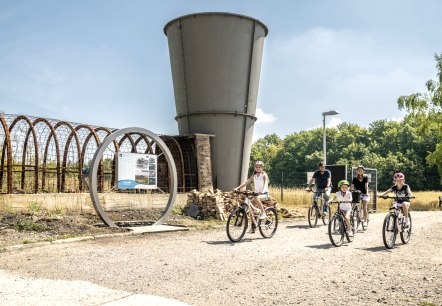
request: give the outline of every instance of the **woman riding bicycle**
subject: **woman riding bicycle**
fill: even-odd
[[[321,197],[321,193],[325,192],[324,198],[327,203],[329,200],[331,189],[331,172],[325,168],[325,163],[321,162],[318,164],[319,170],[315,171],[312,178],[308,184],[307,191],[311,191],[311,186],[314,180],[317,187],[314,196],[313,200],[316,204],[318,198]],[[323,209],[325,214],[328,210],[328,206],[324,205]],[[321,214],[324,212],[319,212]]]
[[[368,204],[370,200],[368,185],[368,177],[365,173],[365,169],[364,166],[360,165],[357,168],[357,176],[353,178],[351,185],[350,190],[358,190],[361,192],[362,206],[364,219],[363,224],[364,228],[368,225],[369,218],[368,209]]]
[[[387,194],[391,192],[395,193],[396,197],[397,197],[396,202],[398,207],[402,207],[404,214],[405,224],[405,228],[409,227],[408,211],[410,204],[410,197],[414,197],[408,184],[405,184],[405,177],[403,173],[398,172],[394,174],[393,179],[396,184],[379,196],[379,197],[383,197],[387,195]]]
[[[235,188],[236,191],[247,185],[253,182],[254,186],[254,192],[259,195],[253,197],[252,202],[257,207],[261,210],[260,216],[259,214],[259,219],[265,219],[266,215],[262,201],[268,200],[269,198],[268,190],[269,178],[267,174],[264,170],[264,162],[257,160],[254,165],[255,169],[253,175],[249,178],[242,184]]]
[[[350,216],[352,208],[351,204],[352,200],[352,195],[350,191],[348,190],[350,183],[346,180],[341,180],[338,184],[338,188],[339,190],[330,202],[332,202],[337,199],[340,202],[339,205],[340,210],[343,212],[345,223],[346,221],[347,227],[347,232],[348,236],[352,237],[354,235],[353,232],[352,226],[350,222]]]

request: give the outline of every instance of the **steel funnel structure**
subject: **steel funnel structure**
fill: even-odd
[[[229,190],[237,186],[247,178],[254,124],[256,120],[256,108],[264,40],[268,32],[267,28],[260,20],[237,14],[212,12],[186,15],[172,20],[165,25],[164,30],[168,40],[177,116],[176,117],[180,135],[200,133],[214,135],[211,146],[213,183],[220,190]]]

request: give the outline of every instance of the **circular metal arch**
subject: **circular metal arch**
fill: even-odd
[[[107,225],[111,227],[118,227],[106,214],[100,202],[97,191],[97,173],[100,162],[105,151],[108,146],[119,137],[125,134],[134,134],[145,135],[154,140],[165,156],[168,166],[170,181],[169,189],[170,195],[167,205],[161,216],[153,225],[161,225],[164,221],[171,211],[176,198],[177,188],[177,175],[175,163],[171,153],[165,143],[161,139],[160,137],[146,129],[134,127],[130,127],[115,131],[108,135],[99,146],[93,157],[89,175],[90,186],[89,190],[92,202],[97,213],[101,220]]]

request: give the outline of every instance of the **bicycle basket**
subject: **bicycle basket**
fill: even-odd
[[[361,198],[361,192],[359,191],[352,191],[352,202],[355,203],[359,203]]]

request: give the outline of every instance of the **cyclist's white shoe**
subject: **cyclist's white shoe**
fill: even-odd
[[[354,236],[353,231],[354,230],[349,230],[351,231],[347,231],[347,233],[349,237],[353,237]]]
[[[366,221],[364,221],[363,224],[364,227],[367,227],[368,226],[368,222]]]
[[[267,217],[265,212],[264,212],[259,215],[259,219],[262,220],[266,219],[266,217]]]
[[[404,228],[409,228],[410,225],[409,220],[406,220],[404,223]]]

